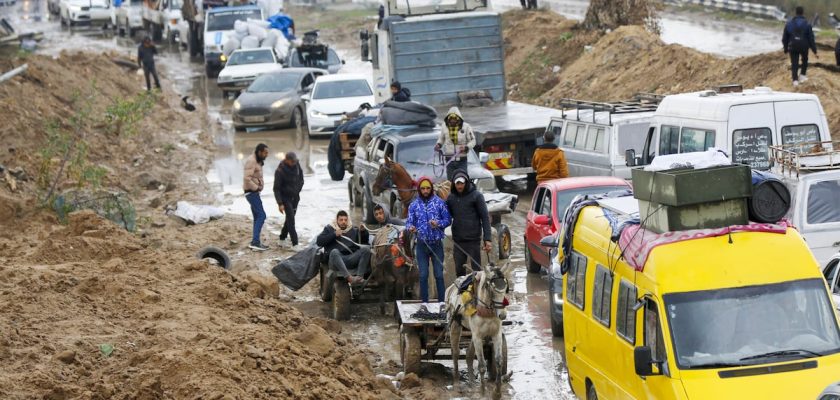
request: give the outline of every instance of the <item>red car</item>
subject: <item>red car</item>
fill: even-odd
[[[604,193],[631,188],[630,184],[623,179],[609,176],[598,176],[594,177],[574,177],[551,180],[539,184],[535,190],[531,202],[531,207],[527,213],[525,236],[525,250],[526,264],[530,273],[540,273],[541,267],[550,267],[550,250],[540,245],[541,239],[547,236],[554,235],[559,231],[566,208],[567,208],[576,195]]]

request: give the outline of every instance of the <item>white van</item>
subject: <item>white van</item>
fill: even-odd
[[[705,91],[666,96],[661,102],[652,119],[644,147],[626,155],[628,165],[645,165],[658,155],[704,151],[713,147],[726,151],[733,162],[746,164],[755,169],[766,170],[771,167],[768,145],[788,145],[807,142],[822,142],[831,140],[825,113],[816,95],[801,93],[776,92],[766,86],[744,91],[740,86],[734,85]]]
[[[561,116],[553,117],[547,129],[554,132],[555,144],[564,151],[568,166],[569,176],[614,176],[630,180],[630,168],[626,165],[625,152],[630,149],[639,150],[644,146],[648,131],[658,103],[662,100],[663,96],[640,94],[632,100],[609,103],[600,103],[570,99],[562,99],[560,105],[563,110]],[[542,137],[537,143],[542,145]]]

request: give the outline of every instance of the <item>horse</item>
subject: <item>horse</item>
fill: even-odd
[[[414,253],[411,248],[411,233],[406,230],[404,238],[400,238],[399,230],[396,226],[388,224],[378,229],[374,237],[371,264],[373,268],[371,276],[380,286],[380,295],[379,302],[381,314],[385,315],[385,301],[406,299],[406,289],[412,287],[419,278],[419,273],[410,255]]]
[[[416,183],[403,166],[386,156],[378,171],[371,189],[373,195],[378,196],[384,191],[391,188],[396,188],[398,197],[403,208],[400,215],[394,215],[399,218],[405,218],[408,213],[408,209],[410,204],[417,192]],[[435,185],[435,192],[441,198],[446,200],[451,190],[451,184],[448,180]]]
[[[457,383],[459,379],[458,361],[460,352],[460,340],[463,327],[469,329],[472,335],[471,345],[467,350],[467,359],[468,377],[471,382],[474,378],[473,356],[478,355],[479,382],[484,385],[484,375],[487,368],[483,349],[487,339],[492,340],[493,352],[493,364],[495,372],[495,380],[497,392],[500,388],[503,371],[503,344],[502,321],[506,316],[505,308],[507,304],[505,299],[513,266],[509,262],[500,268],[492,264],[485,266],[482,271],[474,273],[468,301],[458,290],[463,278],[457,280],[446,290],[446,306],[453,363],[453,383]]]

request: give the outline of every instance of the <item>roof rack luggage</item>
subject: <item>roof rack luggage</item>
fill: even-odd
[[[566,111],[577,111],[576,118],[579,122],[581,110],[592,110],[592,121],[594,124],[597,113],[607,113],[610,126],[612,123],[612,115],[642,112],[651,112],[655,111],[665,95],[661,95],[649,93],[638,93],[631,99],[622,101],[610,102],[596,102],[566,98],[560,99],[559,106],[562,111],[562,118],[566,117]]]
[[[776,166],[782,174],[793,175],[797,177],[803,172],[810,172],[824,170],[840,169],[840,141],[814,141],[785,145],[773,145],[769,146],[770,156],[771,160]]]

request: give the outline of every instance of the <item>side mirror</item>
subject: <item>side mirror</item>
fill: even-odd
[[[489,154],[485,152],[480,152],[479,155],[479,159],[480,163],[484,164],[488,162],[489,160]]]
[[[558,247],[559,243],[559,241],[557,237],[553,235],[543,237],[540,242],[540,245],[544,247],[550,248],[554,248]]]
[[[343,58],[341,61],[342,66],[343,65],[347,63],[346,62]]]
[[[310,94],[306,93],[300,96],[302,101],[307,102],[308,102],[312,99],[311,98]]]
[[[549,216],[545,215],[538,215],[534,218],[534,222],[539,225],[549,225],[551,222]]]
[[[626,150],[625,151],[625,162],[626,166],[630,167],[634,167],[637,165],[635,151],[634,149],[628,149]]]
[[[652,351],[650,347],[646,346],[643,346],[634,348],[634,361],[635,373],[640,376],[644,377],[653,375],[653,366]]]

